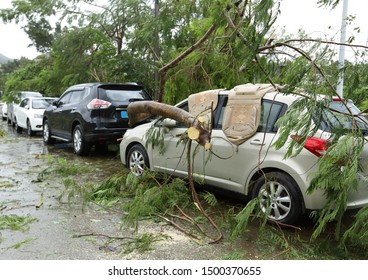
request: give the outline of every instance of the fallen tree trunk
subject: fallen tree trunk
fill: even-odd
[[[130,103],[127,109],[128,114],[129,118],[129,125],[133,126],[138,123],[143,121],[148,118],[154,116],[161,116],[167,118],[173,119],[184,124],[188,129],[188,136],[191,140],[195,140],[207,150],[211,147],[210,141],[211,139],[211,133],[209,130],[204,128],[200,118],[197,118],[188,112],[177,107],[153,101],[141,101]]]

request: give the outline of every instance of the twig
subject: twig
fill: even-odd
[[[188,148],[187,150],[188,162],[187,166],[188,170],[188,178],[191,191],[195,206],[199,209],[202,214],[210,223],[216,230],[218,232],[218,236],[215,238],[211,238],[214,240],[213,241],[209,243],[215,243],[220,241],[223,237],[222,233],[221,232],[215,222],[211,219],[203,208],[198,198],[193,181],[191,166],[190,154],[191,150],[191,146],[192,140],[188,138]]]
[[[103,234],[97,233],[88,233],[86,234],[76,234],[71,237],[75,238],[79,238],[81,237],[92,236],[103,237],[111,239],[117,239],[122,240],[127,239],[134,240],[134,238],[130,237],[125,237],[111,236]]]
[[[166,221],[177,228],[178,229],[184,233],[194,238],[199,240],[200,238],[197,236],[187,231],[179,225],[173,221],[161,215],[156,215]]]

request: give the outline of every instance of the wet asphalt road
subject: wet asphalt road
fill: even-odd
[[[86,157],[79,157],[74,154],[71,148],[65,145],[48,146],[44,144],[40,134],[29,138],[25,132],[19,134],[5,122],[0,120],[0,129],[6,131],[7,136],[0,139],[0,216],[9,215],[28,216],[35,219],[25,231],[5,229],[0,229],[0,259],[7,260],[30,260],[45,259],[54,260],[127,259],[217,259],[224,255],[224,249],[221,245],[217,246],[210,246],[193,242],[185,235],[164,223],[154,223],[150,221],[143,221],[139,233],[147,232],[169,237],[155,244],[155,250],[142,253],[132,252],[128,254],[122,254],[114,244],[106,244],[106,236],[116,236],[133,239],[137,234],[134,230],[121,229],[121,214],[104,210],[98,207],[83,207],[79,204],[70,205],[55,198],[66,188],[62,182],[63,178],[53,178],[40,182],[36,180],[39,173],[47,167],[47,160],[39,155],[48,155],[65,158],[69,161],[76,161],[82,164],[87,164],[94,167],[91,174],[83,174],[86,182],[101,182],[111,174],[123,167],[118,156],[117,150],[101,155],[93,155]],[[84,237],[74,237],[77,235],[87,235]]]

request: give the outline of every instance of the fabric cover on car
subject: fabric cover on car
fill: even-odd
[[[261,100],[264,95],[269,92],[275,91],[274,85],[269,84],[245,84],[234,87],[229,93],[227,106],[225,107],[223,119],[222,130],[230,142],[238,146],[252,136],[257,130],[260,121],[261,111]]]
[[[202,117],[204,121],[204,126],[208,128],[212,127],[211,126],[212,118],[211,114],[213,110],[217,107],[218,101],[218,95],[221,90],[222,89],[217,89],[213,90],[209,90],[190,95],[188,98],[188,101],[189,113],[198,118],[198,117]]]

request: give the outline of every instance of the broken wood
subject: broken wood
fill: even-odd
[[[144,120],[153,116],[161,116],[167,118],[173,119],[184,124],[188,129],[188,137],[193,140],[197,141],[200,145],[204,146],[206,150],[210,149],[211,132],[205,128],[200,120],[186,111],[174,106],[166,104],[153,101],[139,101],[139,102],[131,102],[127,108],[129,119],[129,125],[133,126],[138,123],[144,121]]]

